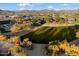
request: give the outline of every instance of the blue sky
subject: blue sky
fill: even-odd
[[[27,10],[25,9],[32,10],[36,10],[47,9],[51,10],[50,9],[62,10],[60,9],[79,9],[79,3],[0,3],[0,9],[7,10]]]

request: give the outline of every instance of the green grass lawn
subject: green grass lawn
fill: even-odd
[[[34,43],[48,43],[50,41],[58,40],[63,41],[61,40],[68,39],[66,40],[71,41],[77,38],[75,36],[76,30],[78,30],[78,29],[71,27],[73,26],[61,27],[44,27],[46,26],[42,27],[39,29],[33,32],[29,33],[29,34],[22,37],[22,38],[26,38],[27,37],[31,39]]]

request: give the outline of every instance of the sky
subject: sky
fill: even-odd
[[[0,9],[5,10],[41,10],[46,9],[50,10],[53,9],[57,10],[68,9],[79,9],[79,3],[0,3]]]

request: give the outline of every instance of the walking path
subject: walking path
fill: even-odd
[[[79,39],[76,39],[76,40],[69,42],[72,44],[77,44],[75,45],[79,46]]]
[[[73,24],[63,23],[59,24],[61,23],[47,23],[42,26],[44,26],[55,27],[59,27],[70,26],[75,26],[77,24]]]

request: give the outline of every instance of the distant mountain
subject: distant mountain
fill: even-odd
[[[71,10],[46,10],[48,9],[40,10],[18,10],[14,11],[8,10],[4,10],[0,9],[0,15],[15,15],[16,14],[20,15],[20,14],[33,15],[44,14],[44,15],[56,13],[57,14],[63,14],[64,13],[73,14],[77,13],[78,14],[79,13],[79,9]]]
[[[3,10],[0,9],[0,15],[11,15],[15,14],[15,11]]]

